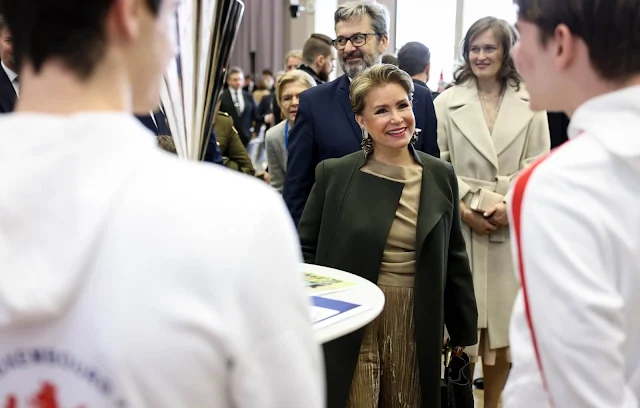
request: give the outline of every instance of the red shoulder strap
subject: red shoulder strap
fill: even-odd
[[[548,154],[531,163],[530,166],[523,170],[519,177],[515,181],[512,199],[512,211],[513,223],[516,241],[517,251],[518,270],[520,278],[527,322],[531,335],[535,356],[545,390],[547,390],[547,395],[549,395],[548,390],[547,383],[541,361],[536,333],[533,323],[527,288],[527,283],[522,253],[521,222],[521,213],[524,196],[529,179],[538,166],[552,154],[559,149],[567,145],[570,141],[554,149]],[[582,135],[583,131],[580,131],[577,136]],[[551,399],[549,403],[553,406]]]
[[[523,293],[523,297],[527,322],[531,335],[532,341],[537,363],[542,377],[543,383],[546,390],[546,383],[539,353],[536,333],[533,326],[530,307],[528,298],[527,285],[523,261],[521,237],[521,216],[522,204],[527,184],[531,176],[539,164],[541,164],[549,155],[545,155],[534,162],[522,172],[515,182],[512,200],[512,215],[517,248],[517,255],[518,269]]]

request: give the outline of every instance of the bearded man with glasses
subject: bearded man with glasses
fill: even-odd
[[[314,182],[316,165],[325,159],[341,157],[359,150],[363,139],[363,131],[357,123],[351,108],[349,97],[349,88],[351,81],[366,69],[381,62],[381,57],[388,47],[389,37],[389,13],[385,6],[370,0],[359,0],[340,5],[334,14],[336,37],[332,42],[338,53],[338,59],[344,75],[331,82],[310,89],[302,93],[295,123],[289,136],[289,155],[283,195],[292,217],[297,225]],[[421,130],[415,148],[439,158],[439,150],[437,144],[437,123],[432,99],[427,89],[415,89],[413,96],[413,109],[416,120],[416,127]]]

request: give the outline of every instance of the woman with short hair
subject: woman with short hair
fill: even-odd
[[[268,129],[266,133],[265,140],[268,166],[270,178],[270,184],[282,194],[284,181],[286,172],[288,152],[288,137],[290,129],[293,127],[297,112],[300,94],[304,91],[316,85],[312,77],[305,72],[298,70],[294,70],[284,74],[277,83],[276,90],[276,99],[282,113],[283,121]]]

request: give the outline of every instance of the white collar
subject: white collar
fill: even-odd
[[[11,83],[12,82],[18,77],[18,74],[9,68],[3,63],[5,62],[0,62],[0,63],[2,67],[6,73]]]

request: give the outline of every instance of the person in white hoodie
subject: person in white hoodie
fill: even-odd
[[[13,35],[17,61],[20,65],[21,96],[16,113],[0,117],[0,405],[4,407],[121,407],[312,408],[325,406],[321,346],[314,341],[303,277],[298,268],[302,258],[293,224],[279,195],[265,184],[217,166],[183,162],[157,148],[154,136],[133,117],[157,106],[160,80],[173,48],[169,37],[177,0],[2,0],[3,11]]]
[[[640,393],[640,210],[640,61],[640,0],[516,0],[519,15],[517,26],[522,39],[513,52],[516,64],[527,85],[533,110],[565,111],[571,118],[569,130],[570,141],[524,171],[514,183],[509,197],[514,255],[521,287],[512,316],[510,335],[513,366],[504,394],[504,408],[638,408]]]

